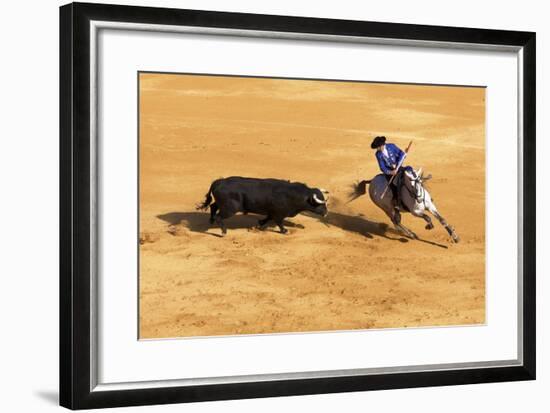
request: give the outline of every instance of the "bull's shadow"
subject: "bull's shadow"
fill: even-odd
[[[211,235],[221,235],[208,232],[209,229],[219,229],[219,225],[209,223],[210,214],[205,212],[171,212],[165,214],[157,215],[157,217],[171,225],[175,225],[182,224],[190,230],[194,232],[207,233]],[[242,215],[244,214],[237,214],[223,221],[228,230],[235,229],[241,229],[254,228],[258,226],[258,220],[264,217],[264,216],[252,214]],[[293,223],[289,221],[285,220],[284,225],[289,227],[304,228],[302,225]],[[268,227],[274,227],[274,223],[271,221]]]
[[[324,224],[328,226],[335,226],[350,232],[354,232],[369,238],[373,238],[373,235],[404,242],[409,241],[404,237],[397,238],[391,237],[389,234],[400,235],[387,225],[383,223],[371,221],[363,217],[346,215],[335,212],[330,212],[325,218],[319,218],[319,216],[305,212],[301,214],[308,216],[313,219],[319,220]],[[169,212],[169,213],[157,215],[157,217],[171,225],[183,225],[193,232],[207,233],[211,229],[219,228],[218,224],[210,224],[209,220],[210,214],[206,212]],[[227,229],[240,229],[253,228],[258,226],[258,220],[264,216],[253,214],[238,214],[228,219],[224,220]],[[302,225],[285,220],[284,225],[289,227],[304,228]],[[274,223],[270,222],[269,226],[274,227]]]

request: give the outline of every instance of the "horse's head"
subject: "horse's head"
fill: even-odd
[[[411,168],[404,171],[405,178],[404,180],[406,185],[409,192],[415,196],[417,200],[422,199],[424,195],[423,181],[424,181],[423,173],[421,168],[417,171]]]

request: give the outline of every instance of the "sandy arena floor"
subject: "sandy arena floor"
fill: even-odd
[[[471,324],[485,322],[485,89],[464,88],[149,74],[140,74],[140,338],[149,338]],[[219,228],[208,224],[208,214],[194,210],[197,203],[203,200],[212,180],[233,175],[282,178],[328,189],[332,193],[326,223],[302,214],[287,220],[289,233],[282,236],[274,226],[263,232],[254,228],[259,216],[242,214],[227,220],[228,236],[221,238]],[[407,162],[434,175],[428,186],[439,210],[461,237],[460,244],[452,244],[445,230],[434,219],[435,230],[424,230],[424,221],[405,213],[402,221],[422,238],[418,241],[408,240],[393,230],[387,217],[365,195],[348,205],[344,204],[352,182],[373,177],[378,171],[370,142],[379,133],[404,148],[411,139],[414,143]]]

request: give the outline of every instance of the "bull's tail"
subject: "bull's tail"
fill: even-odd
[[[204,202],[197,204],[196,207],[197,210],[207,210],[210,205],[212,202],[212,192],[215,186],[219,181],[220,180],[213,181],[210,187],[209,190],[205,196],[205,198]]]
[[[363,181],[353,183],[351,186],[351,190],[348,194],[348,201],[345,203],[347,204],[353,201],[363,195],[366,194],[366,189],[367,185],[371,183],[371,180],[361,180]]]

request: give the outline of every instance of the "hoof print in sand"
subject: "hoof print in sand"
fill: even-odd
[[[159,238],[158,234],[156,234],[148,232],[141,232],[140,235],[139,241],[140,245],[143,245],[149,243],[153,243],[159,240]]]
[[[167,232],[171,235],[174,236],[187,236],[188,234],[186,228],[180,225],[170,225],[168,228]]]

